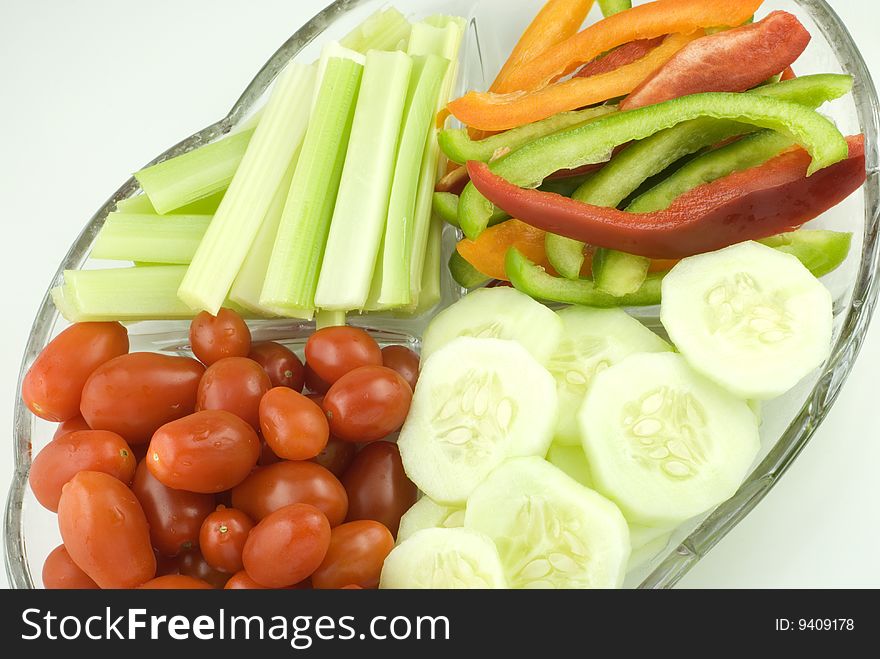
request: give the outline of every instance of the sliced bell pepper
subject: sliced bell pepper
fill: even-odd
[[[587,15],[594,4],[594,0],[548,0],[522,35],[489,90],[500,93],[516,90],[506,84],[512,73],[524,64],[533,60],[549,48],[569,38],[578,32]]]
[[[659,37],[652,39],[641,39],[627,43],[597,58],[586,64],[576,73],[574,77],[589,77],[613,71],[621,67],[632,63],[644,57],[663,42],[665,37]]]
[[[845,158],[847,154],[847,143],[833,123],[810,108],[760,94],[715,92],[686,96],[659,104],[621,113],[615,113],[584,125],[547,136],[529,144],[492,163],[491,170],[516,185],[536,187],[552,172],[607,160],[615,146],[634,140],[639,140],[686,121],[702,117],[724,119],[779,131],[805,147],[813,157],[809,173]],[[459,220],[466,237],[475,238],[485,227],[495,207],[469,183],[461,195],[459,206]],[[804,78],[776,85],[796,85]],[[628,153],[626,148],[618,157]]]
[[[529,92],[514,92],[502,94],[470,92],[448,104],[449,111],[463,123],[473,128],[490,131],[503,131],[547,118],[559,113],[598,103],[627,94],[688,43],[703,35],[702,30],[686,34],[682,33],[669,35],[662,44],[637,61],[606,73],[585,78],[577,77]]]
[[[458,211],[459,197],[455,193],[440,191],[433,193],[432,206],[432,210],[435,215],[445,222],[460,229],[458,221]],[[496,209],[489,221],[489,227],[510,218],[509,215],[500,209]]]
[[[774,11],[760,21],[702,37],[688,44],[645,80],[620,103],[623,110],[646,106],[688,94],[712,91],[743,91],[752,88],[783,70],[798,58],[810,41],[810,34],[795,16],[783,11]]]
[[[455,250],[453,250],[448,261],[448,267],[454,281],[463,288],[468,289],[476,288],[489,282],[490,278],[486,276],[475,268]]]
[[[760,166],[732,174],[682,195],[666,210],[638,214],[595,206],[542,191],[519,188],[492,172],[486,164],[473,161],[468,164],[472,182],[481,193],[516,217],[536,227],[598,246],[653,258],[680,258],[717,249],[746,240],[763,238],[796,228],[840,202],[864,183],[866,177],[863,135],[847,138],[848,157],[810,175],[811,158],[804,149],[790,150]]]
[[[600,9],[604,17],[608,17],[626,10],[631,9],[632,5],[631,0],[599,0]]]
[[[762,0],[656,0],[601,20],[562,42],[544,51],[541,56],[519,67],[509,75],[505,83],[507,89],[529,91],[538,89],[574,71],[581,65],[612,49],[632,41],[676,33],[690,33],[702,28],[739,25],[754,14],[755,10],[762,4]]]
[[[457,167],[448,172],[435,184],[435,192],[448,192],[458,195],[461,193],[468,181],[467,170],[463,167]]]
[[[505,256],[509,248],[515,247],[531,261],[549,269],[544,248],[544,231],[517,220],[511,219],[489,228],[475,241],[464,239],[459,242],[456,247],[457,252],[477,270],[490,278],[506,280],[505,267]]]

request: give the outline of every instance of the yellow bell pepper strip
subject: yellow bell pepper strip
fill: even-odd
[[[813,159],[809,167],[808,174],[847,157],[847,143],[833,123],[813,110],[802,105],[756,94],[713,92],[687,96],[639,109],[612,114],[585,125],[550,135],[535,141],[490,164],[491,171],[519,186],[537,187],[550,174],[559,170],[607,160],[615,146],[634,140],[639,140],[686,121],[703,117],[729,120],[779,131],[807,149]],[[466,236],[476,238],[483,229],[495,207],[469,183],[462,193],[459,204],[459,221]]]
[[[664,42],[641,59],[612,71],[586,78],[577,77],[529,92],[514,92],[502,94],[470,92],[464,96],[449,103],[448,108],[453,115],[463,123],[473,128],[490,131],[502,131],[545,119],[559,113],[603,102],[629,93],[646,78],[670,59],[688,43],[704,34],[702,30],[686,34],[673,34],[667,37]]]
[[[541,56],[517,68],[506,80],[506,89],[513,90],[532,91],[545,86],[574,71],[581,65],[614,48],[639,39],[648,39],[675,33],[691,33],[699,29],[726,26],[732,27],[740,25],[754,14],[764,0],[657,0],[621,12],[598,22],[543,52]]]
[[[571,37],[577,33],[594,3],[594,0],[548,0],[522,35],[490,88],[492,92],[501,93],[517,90],[507,84],[508,80],[515,71],[524,64],[530,62],[539,56],[549,48]]]
[[[545,232],[518,220],[511,219],[489,228],[475,241],[464,239],[459,242],[456,247],[457,252],[478,271],[490,278],[506,280],[505,267],[505,256],[509,248],[515,247],[531,261],[549,269],[544,248],[544,240]]]

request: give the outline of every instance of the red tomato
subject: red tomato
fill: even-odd
[[[357,452],[357,447],[354,443],[338,439],[331,437],[325,447],[312,461],[322,466],[334,474],[337,478],[341,477],[353,460]]]
[[[174,574],[155,577],[137,588],[139,589],[171,589],[175,590],[198,589],[213,589],[213,586],[203,580],[185,575]]]
[[[42,581],[44,589],[99,589],[98,585],[81,569],[73,562],[63,544],[57,547],[47,556],[42,569]]]
[[[342,479],[349,498],[348,520],[370,519],[383,523],[396,537],[401,516],[415,503],[417,496],[417,488],[405,474],[397,445],[390,442],[381,441],[366,445],[357,455]]]
[[[147,464],[152,474],[167,487],[203,493],[216,493],[232,488],[244,480],[256,464],[260,454],[260,440],[250,425],[231,413],[221,410],[204,410],[171,422],[158,429],[151,440],[147,456]]]
[[[202,522],[215,508],[214,496],[210,494],[201,494],[167,487],[155,478],[150,471],[145,459],[138,464],[135,474],[132,489],[143,509],[149,525],[152,545],[161,555],[171,557],[176,556],[181,552],[197,547],[199,542],[199,533]]]
[[[383,365],[399,373],[410,386],[414,391],[418,377],[420,361],[418,356],[415,352],[404,346],[400,345],[391,345],[382,349],[382,353]]]
[[[216,362],[206,370],[198,386],[197,410],[225,410],[239,417],[250,424],[255,430],[260,428],[259,406],[261,399],[271,386],[270,380],[261,366],[252,360],[240,357],[229,357]]]
[[[252,345],[250,352],[247,356],[261,365],[267,373],[273,387],[283,386],[291,388],[298,392],[302,392],[305,376],[303,364],[297,356],[285,346],[275,342],[260,342]]]
[[[128,353],[129,343],[126,329],[117,322],[88,322],[74,324],[59,334],[43,349],[29,369],[22,383],[22,399],[34,414],[49,421],[62,422],[79,415],[81,397],[85,383],[95,369],[113,358]]]
[[[327,516],[331,526],[341,524],[345,518],[347,510],[347,497],[344,487],[334,475],[319,465],[309,461],[297,462],[286,461],[258,469],[239,485],[233,489],[232,498],[233,505],[255,520],[261,520],[274,511],[293,503],[305,503],[314,506]]]
[[[52,439],[57,439],[72,432],[91,429],[80,414],[59,424],[55,431]]]
[[[253,526],[251,519],[244,512],[231,508],[225,508],[221,507],[206,518],[201,527],[199,538],[200,549],[205,559],[210,566],[217,570],[228,573],[235,573],[244,568],[241,557],[246,539]]]
[[[322,407],[327,414],[331,435],[348,441],[365,442],[378,440],[400,429],[408,413],[412,398],[412,390],[403,377],[395,371],[381,366],[368,366],[359,368],[345,375],[333,384],[323,400]]]
[[[131,444],[147,443],[157,429],[164,424],[192,413],[195,409],[197,389],[205,368],[192,358],[142,352],[124,355],[111,360],[96,369],[88,379],[83,390],[81,408],[83,417],[91,428],[116,432]]]
[[[156,570],[156,560],[151,547],[148,523],[138,500],[129,488],[115,477],[99,472],[81,471],[64,486],[58,509],[58,520],[63,542],[72,560],[102,588],[133,588],[152,578]]]
[[[329,438],[329,426],[321,407],[305,396],[291,389],[284,387],[275,387],[265,394],[259,404],[260,427],[265,440],[277,456],[290,460],[303,460],[315,457],[325,448]]]
[[[180,554],[175,560],[177,569],[177,573],[205,581],[215,589],[223,589],[230,576],[228,573],[217,570],[209,564],[199,550],[193,550]]]
[[[261,521],[251,532],[244,547],[243,561],[246,572],[256,582],[269,588],[279,588],[299,583],[313,573],[322,562],[329,546],[331,533],[330,525],[323,513],[313,506],[297,503],[278,509]]]
[[[312,575],[311,579],[314,589],[340,589],[352,584],[365,588],[377,588],[384,560],[394,547],[395,541],[390,531],[380,523],[369,519],[342,524],[331,531],[330,545],[322,563]]]
[[[251,347],[251,335],[246,323],[239,314],[229,308],[221,308],[216,317],[205,310],[198,314],[192,321],[189,334],[192,351],[201,362],[208,366],[224,358],[231,357],[247,357]]]
[[[382,352],[375,340],[365,331],[359,328],[347,326],[321,328],[310,336],[305,346],[306,361],[317,376],[331,385],[347,373],[359,367],[382,364]]]
[[[324,393],[318,393],[312,392],[304,394],[308,398],[320,406],[322,405],[324,397],[325,389]],[[326,389],[329,389],[329,385],[327,385]]]
[[[307,362],[304,366],[304,380],[306,389],[313,393],[309,395],[323,395],[329,390],[330,384],[321,379],[314,371]]]
[[[261,585],[255,581],[243,570],[241,570],[228,579],[224,587],[226,589],[269,589],[266,587]]]
[[[129,446],[120,436],[112,432],[96,430],[85,430],[70,433],[49,443],[34,458],[29,475],[29,483],[38,501],[45,507],[53,512],[57,511],[58,504],[63,486],[79,471],[93,471],[106,473],[129,485],[134,476],[136,465],[135,459]]]

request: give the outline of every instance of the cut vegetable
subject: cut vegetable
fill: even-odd
[[[828,290],[793,256],[751,241],[711,253],[685,259],[673,268],[663,281],[661,319],[670,337],[693,368],[741,397],[765,400],[784,394],[830,355],[833,322],[832,299]]]
[[[567,445],[554,441],[549,448],[546,458],[548,462],[585,487],[592,489],[592,479],[583,449],[579,441],[576,445]]]
[[[598,290],[617,297],[635,293],[645,281],[650,264],[650,259],[613,250],[599,248],[593,253],[592,264],[593,281]]]
[[[211,215],[176,215],[164,216],[145,214],[114,213],[109,214],[96,238],[89,258],[131,261],[140,261],[164,264],[189,264],[211,221]]]
[[[340,44],[344,47],[364,54],[371,49],[383,51],[404,50],[406,46],[412,26],[400,11],[393,7],[388,7],[374,13],[340,40]]]
[[[260,300],[260,305],[294,317],[311,318],[315,307],[314,297],[340,181],[363,68],[362,57],[329,43],[322,56],[325,72],[317,93],[314,110],[307,130],[279,225]]]
[[[631,0],[599,0],[599,6],[604,17],[609,17],[613,15],[632,8]]]
[[[463,526],[464,518],[464,510],[460,508],[449,507],[438,504],[426,496],[422,496],[401,518],[396,542],[401,543],[419,531],[432,528],[457,528]]]
[[[453,341],[424,360],[408,417],[400,432],[398,444],[406,473],[419,488],[438,503],[460,506],[494,468],[509,457],[531,455],[544,456],[549,446],[556,418],[557,398],[554,379],[523,347],[514,341],[463,337]]]
[[[747,404],[690,368],[681,356],[670,353],[633,355],[597,375],[580,411],[579,420],[584,448],[596,489],[617,504],[631,523],[649,526],[673,526],[710,509],[732,496],[746,475],[759,449],[759,435],[754,416]]]
[[[426,529],[417,532],[392,550],[385,560],[382,568],[380,589],[502,589],[507,587],[497,550],[491,540],[481,534],[463,528],[441,529]]]
[[[835,270],[847,257],[851,246],[852,234],[847,232],[838,232],[819,230],[802,230],[794,232],[786,233],[757,241],[781,252],[794,255],[815,277],[821,277]]]
[[[447,192],[434,192],[432,209],[435,215],[445,222],[459,228],[458,213],[458,205],[459,199],[458,195]],[[491,227],[509,218],[505,212],[498,209],[489,219],[487,226]]]
[[[280,182],[303,138],[308,120],[315,73],[314,68],[292,62],[280,73],[263,114],[232,181],[182,281],[178,294],[187,306],[216,314],[225,299],[263,221]]]
[[[563,335],[558,348],[546,366],[556,380],[559,403],[559,412],[554,441],[568,445],[579,445],[581,440],[577,419],[578,411],[597,374],[634,353],[671,351],[671,346],[636,320],[620,309],[601,309],[579,306],[572,306],[557,313],[563,324]]]
[[[508,584],[512,588],[543,588],[566,589],[589,588],[615,588],[621,585],[630,551],[629,533],[624,517],[615,505],[595,492],[581,485],[544,460],[535,457],[509,460],[491,473],[469,498],[465,515],[465,528],[486,534],[496,545]]]
[[[451,255],[448,264],[450,272],[455,282],[463,288],[468,289],[476,288],[488,282],[491,279],[479,271],[460,255],[458,251],[454,250]]]
[[[400,51],[388,52],[371,50],[367,54],[343,169],[315,295],[315,305],[322,309],[346,311],[363,309],[366,304],[385,225],[402,118],[412,69],[412,59]]]
[[[548,308],[516,290],[505,287],[473,291],[436,315],[423,333],[421,354],[424,361],[445,345],[460,337],[505,339],[517,341],[540,363],[546,363],[557,347],[562,335],[562,320]]]
[[[510,247],[515,247],[532,261],[545,267],[549,265],[545,248],[546,232],[519,221],[511,219],[490,227],[475,240],[463,239],[456,245],[456,251],[469,263],[480,272],[489,277],[506,281],[505,256]]]
[[[422,276],[415,304],[406,309],[416,316],[430,311],[441,301],[441,284],[440,277],[441,273],[443,244],[442,246],[443,223],[437,218],[432,218],[429,225],[428,239],[423,258]]]

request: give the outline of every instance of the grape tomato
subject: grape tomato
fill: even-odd
[[[253,344],[247,356],[261,365],[266,372],[273,387],[281,386],[290,388],[298,392],[302,392],[305,382],[305,370],[302,361],[291,351],[283,345],[275,342],[268,341]]]
[[[377,588],[384,560],[394,547],[395,541],[390,531],[381,523],[370,520],[360,520],[346,523],[332,529],[329,547],[324,559],[311,578],[314,589],[340,589],[352,584],[365,588]]]
[[[251,359],[240,357],[230,357],[219,360],[207,368],[198,385],[196,410],[224,410],[236,415],[251,425],[255,430],[259,429],[259,411],[260,401],[271,386],[269,377],[260,365]]]
[[[251,349],[251,335],[246,323],[239,314],[229,308],[221,308],[216,317],[205,310],[198,314],[192,321],[189,334],[192,351],[199,360],[207,366],[227,357],[246,357]]]
[[[311,335],[305,345],[306,362],[320,379],[331,385],[347,373],[359,367],[382,364],[382,354],[377,342],[363,329],[348,326],[324,327]]]
[[[44,589],[99,589],[98,585],[80,568],[74,563],[63,544],[55,548],[45,559],[42,570],[42,581]]]
[[[349,499],[347,521],[366,519],[377,521],[385,525],[396,537],[402,515],[415,503],[418,492],[416,487],[405,474],[397,445],[390,442],[380,441],[366,445],[357,455],[351,465],[341,478]]]
[[[357,442],[368,442],[378,440],[400,429],[408,413],[412,398],[412,390],[404,378],[394,370],[381,366],[365,366],[347,373],[334,383],[325,396],[322,405],[328,419],[331,434],[341,439]]]
[[[401,345],[391,345],[382,349],[382,355],[383,365],[399,373],[414,391],[418,379],[420,360],[418,355],[410,349]]]
[[[207,516],[201,527],[199,538],[199,543],[202,554],[208,564],[215,569],[227,573],[234,573],[243,569],[242,554],[245,542],[254,525],[252,521],[246,514],[239,510],[222,507]]]
[[[285,387],[275,387],[266,393],[261,400],[259,406],[260,429],[265,440],[277,456],[289,460],[303,460],[315,457],[326,447],[329,437],[329,424],[320,406],[302,394]]]

